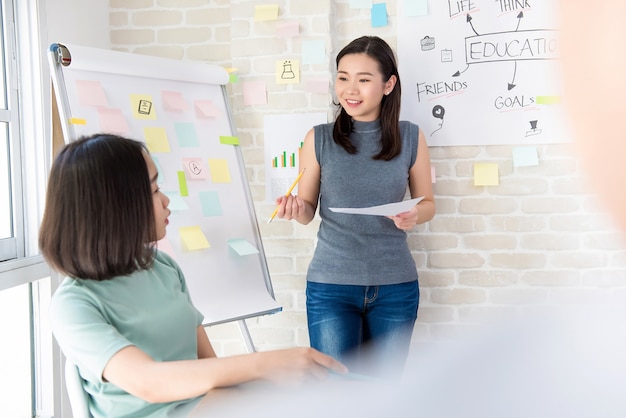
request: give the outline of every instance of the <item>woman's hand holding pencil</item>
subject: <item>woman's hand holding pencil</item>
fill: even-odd
[[[289,197],[291,193],[296,186],[300,180],[306,168],[304,168],[298,175],[290,187],[285,194],[284,197]],[[275,209],[268,220],[267,224],[271,223],[274,218],[277,214],[279,210],[280,206],[280,202]]]

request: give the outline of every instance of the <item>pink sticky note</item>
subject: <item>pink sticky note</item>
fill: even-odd
[[[163,238],[163,239],[157,242],[157,247],[159,250],[164,252],[169,255],[173,258],[175,257],[175,252],[172,245],[168,239],[167,238]]]
[[[111,133],[122,135],[127,135],[130,131],[128,124],[121,110],[120,109],[98,108],[98,115],[100,126],[101,131]]]
[[[195,111],[198,118],[205,119],[210,118],[214,118],[218,117],[220,113],[218,108],[214,105],[212,101],[208,100],[198,100],[194,102]]]
[[[185,172],[190,180],[197,179],[207,179],[209,175],[209,171],[207,166],[202,160],[202,158],[183,158],[183,164]]]
[[[242,84],[243,85],[244,105],[248,105],[267,104],[267,97],[266,86],[264,81],[247,81]]]
[[[76,85],[79,102],[82,106],[87,106],[104,107],[108,106],[107,98],[103,89],[99,81],[85,80],[77,80]]]
[[[180,92],[172,91],[165,91],[165,90],[161,92],[161,96],[163,104],[163,107],[166,111],[181,112],[185,111],[189,109],[189,105],[185,100]]]
[[[299,22],[286,22],[276,26],[276,35],[279,37],[294,37],[299,35]]]
[[[313,78],[305,80],[304,87],[305,91],[313,93],[325,94],[329,94],[329,80],[326,78]]]

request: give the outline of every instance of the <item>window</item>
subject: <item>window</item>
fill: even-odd
[[[53,380],[53,343],[44,315],[52,290],[49,268],[38,253],[37,232],[43,209],[46,174],[49,166],[50,145],[49,122],[44,118],[46,104],[43,69],[39,14],[38,7],[42,2],[35,0],[0,0],[0,331],[3,341],[0,345],[0,368],[3,374],[0,386],[0,416],[23,417],[50,417],[56,407]]]

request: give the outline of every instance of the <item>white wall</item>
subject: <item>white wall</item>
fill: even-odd
[[[47,16],[46,24],[47,28],[44,38],[48,40],[48,44],[58,42],[110,49],[109,6],[109,0],[44,0]]]

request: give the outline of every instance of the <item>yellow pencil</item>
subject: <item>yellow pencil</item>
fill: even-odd
[[[293,183],[285,194],[285,197],[288,197],[291,193],[301,178],[306,168],[304,168],[298,175],[294,181]],[[279,206],[277,206],[267,222],[268,224],[271,223],[271,222],[278,212]]]

